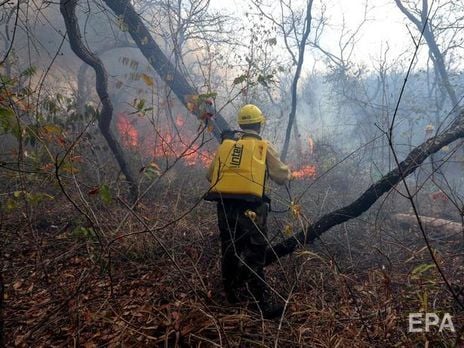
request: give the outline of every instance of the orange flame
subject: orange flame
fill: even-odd
[[[120,135],[122,145],[127,148],[136,149],[146,156],[152,156],[156,159],[163,160],[167,159],[172,160],[182,157],[182,159],[186,165],[191,166],[198,164],[208,166],[212,160],[211,153],[199,148],[200,146],[196,144],[192,145],[193,137],[188,135],[174,135],[170,132],[166,130],[156,130],[156,135],[149,131],[144,133],[145,127],[139,132],[135,126],[134,121],[130,121],[127,114],[123,113],[117,114],[116,127]],[[176,115],[175,124],[179,127],[183,126],[185,122],[181,115]]]
[[[116,126],[118,131],[121,137],[121,141],[123,145],[132,148],[136,147],[138,144],[138,131],[134,126],[126,117],[122,112],[117,115],[117,119]]]
[[[213,155],[196,144],[191,145],[194,139],[192,134],[182,131],[182,135],[178,135],[171,130],[163,129],[157,129],[155,134],[146,127],[139,127],[140,133],[134,123],[138,121],[143,122],[143,120],[138,119],[130,120],[127,114],[123,113],[117,114],[116,127],[120,135],[122,145],[127,148],[139,151],[146,156],[152,156],[156,160],[174,160],[181,157],[184,164],[188,166],[200,165],[206,167],[210,165]],[[301,165],[292,172],[292,176],[298,179],[316,177],[316,166],[312,164]],[[181,115],[177,115],[174,122],[179,127],[184,127],[185,121]],[[309,137],[308,140],[309,150],[309,154],[312,154],[314,150],[314,141]]]
[[[299,179],[307,177],[315,177],[316,175],[316,166],[311,164],[310,165],[306,165],[297,170],[293,170],[292,172],[292,176],[295,178]]]
[[[155,145],[151,145],[152,152],[154,159],[175,159],[181,157],[186,165],[191,166],[198,164],[205,166],[209,165],[212,159],[211,154],[205,150],[201,149],[199,144],[192,144],[193,139],[188,139],[187,135],[181,138],[178,136],[175,137],[166,131],[158,132],[158,140]]]
[[[199,148],[199,145],[191,144],[191,139],[184,142],[174,138],[168,133],[159,135],[160,143],[153,147],[153,155],[155,159],[175,159],[181,157],[186,165],[191,166],[199,164],[204,166],[208,166],[212,160],[212,157],[210,153],[204,150]]]
[[[292,170],[292,177],[298,179],[308,178],[315,177],[317,172],[317,168],[316,165],[312,164],[303,164],[301,163],[295,167],[300,168],[298,169]],[[313,140],[309,135],[307,139],[308,149],[305,157],[309,155],[313,155],[315,146],[315,145]]]

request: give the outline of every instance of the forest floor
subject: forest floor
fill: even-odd
[[[20,214],[10,213],[4,215],[1,223],[5,300],[4,319],[6,346],[62,347],[67,346],[99,347],[132,346],[198,346],[329,347],[450,346],[464,344],[456,339],[462,332],[464,325],[464,312],[452,298],[428,258],[423,243],[410,241],[418,233],[410,230],[399,233],[393,225],[386,224],[385,243],[396,246],[387,257],[374,247],[358,252],[363,246],[351,245],[350,254],[333,238],[329,237],[267,268],[268,281],[289,300],[284,317],[276,320],[264,320],[256,313],[239,306],[228,305],[223,295],[219,269],[219,242],[216,231],[214,215],[197,216],[164,229],[155,236],[147,236],[140,227],[124,231],[135,235],[115,240],[108,248],[108,235],[103,249],[98,236],[85,227],[69,202],[56,199],[43,208],[33,221]],[[440,333],[436,326],[428,333],[408,333],[408,313],[421,311],[451,313],[457,333],[445,330]],[[462,265],[462,236],[447,242],[446,252],[436,250],[436,256],[453,285],[462,290],[464,271]],[[101,222],[105,231],[118,230],[116,215],[124,213],[115,211],[111,219]],[[365,238],[370,232],[366,226],[354,226],[365,246],[370,244]],[[143,205],[138,211],[139,216],[149,216],[151,209]]]

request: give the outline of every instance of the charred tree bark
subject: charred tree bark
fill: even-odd
[[[115,14],[121,18],[127,27],[129,33],[149,63],[184,105],[187,106],[190,97],[199,93],[190,85],[186,79],[176,68],[165,55],[152,37],[150,33],[140,17],[135,10],[129,0],[103,0],[106,4]],[[214,119],[207,120],[213,127],[213,133],[218,140],[220,140],[222,131],[230,128],[225,120],[220,114],[216,114]]]
[[[459,102],[455,91],[450,82],[443,55],[439,48],[431,28],[430,22],[428,19],[428,0],[422,0],[421,18],[416,17],[407,9],[406,9],[401,0],[395,0],[396,5],[401,11],[417,28],[421,33],[423,30],[423,34],[429,49],[429,54],[432,60],[433,64],[439,75],[443,86],[445,89],[451,101],[452,107],[457,107]]]
[[[83,114],[85,110],[85,103],[89,96],[89,92],[86,85],[86,73],[88,69],[89,65],[85,62],[80,66],[77,78],[77,94],[76,99],[77,109],[79,113]],[[103,48],[94,52],[95,55],[99,57],[104,54],[112,50],[120,48],[136,48],[136,46],[127,42],[117,42],[109,47]]]
[[[98,122],[99,128],[114,156],[122,172],[125,176],[129,184],[130,194],[130,199],[133,201],[137,200],[138,192],[136,177],[132,172],[126,160],[123,150],[114,135],[110,127],[113,113],[113,107],[108,92],[108,74],[101,60],[94,54],[83,44],[79,26],[75,11],[78,0],[60,0],[60,11],[64,19],[71,47],[76,55],[95,70],[96,76],[96,90],[102,105]]]
[[[288,152],[292,129],[295,123],[297,103],[297,92],[298,82],[300,77],[303,64],[306,45],[307,40],[310,32],[311,26],[312,15],[311,14],[312,4],[312,0],[307,0],[306,16],[305,21],[305,25],[301,39],[298,48],[298,59],[296,63],[297,67],[295,73],[292,83],[291,90],[292,101],[291,102],[291,110],[289,116],[286,132],[285,138],[281,154],[282,161],[286,160]]]
[[[368,210],[381,196],[389,191],[403,179],[415,171],[428,157],[456,140],[464,137],[464,111],[461,111],[459,117],[447,131],[439,135],[435,136],[413,149],[397,168],[391,171],[367,189],[360,197],[350,204],[342,208],[329,213],[323,216],[317,221],[309,226],[306,230],[302,231],[267,250],[266,255],[266,265],[271,264],[279,258],[295,251],[298,247],[313,241],[323,233],[335,226],[357,217]]]

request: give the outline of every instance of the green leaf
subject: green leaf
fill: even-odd
[[[48,194],[44,193],[27,193],[26,198],[27,196],[27,201],[34,205],[36,205],[40,203],[45,200],[53,200],[54,198],[54,197]]]
[[[425,272],[433,268],[435,268],[435,264],[421,264],[413,269],[411,273],[413,275],[411,276],[416,276],[416,277]]]
[[[31,77],[36,74],[37,68],[35,66],[31,66],[25,70],[21,73],[21,76],[30,77]]]
[[[271,74],[267,74],[269,75],[259,75],[257,79],[258,83],[259,83],[266,87],[269,87],[268,82],[273,83],[274,83],[273,77],[275,77]]]
[[[137,105],[136,106],[137,110],[139,111],[143,111],[144,105],[145,107],[145,101],[144,99],[140,99]]]
[[[15,115],[13,110],[9,108],[6,108],[0,107],[0,127],[6,132],[14,128],[15,124]]]
[[[10,79],[8,76],[0,74],[0,83],[1,83],[6,87],[14,86],[15,82],[14,79]]]
[[[247,77],[245,74],[243,74],[237,77],[233,80],[233,84],[236,85],[241,83],[245,81]]]
[[[143,171],[145,176],[150,180],[154,180],[155,178],[160,176],[161,175],[160,171],[152,167],[148,167]]]
[[[11,199],[8,199],[6,203],[6,210],[8,211],[12,211],[16,209],[17,208],[17,204],[15,200]]]
[[[217,97],[217,93],[215,92],[211,92],[207,93],[198,95],[198,99],[201,101],[203,101],[207,99],[215,99]]]
[[[108,204],[111,203],[112,198],[110,190],[108,186],[109,185],[103,184],[100,188],[99,192],[100,196],[100,197],[104,203],[104,204]]]
[[[124,20],[123,16],[118,16],[117,19],[117,25],[122,32],[127,32],[128,30],[128,26],[124,21]]]
[[[84,238],[92,240],[96,238],[96,234],[93,228],[91,227],[87,228],[82,226],[78,226],[73,230],[72,234],[77,237],[84,237]]]

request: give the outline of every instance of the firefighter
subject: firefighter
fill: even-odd
[[[207,174],[207,178],[212,185],[205,198],[209,200],[217,201],[218,226],[220,231],[222,258],[222,274],[224,289],[229,303],[235,303],[244,298],[250,301],[253,307],[261,312],[265,318],[273,318],[281,315],[284,307],[271,303],[271,292],[266,282],[264,272],[265,252],[268,245],[267,236],[267,216],[269,208],[269,201],[265,195],[265,184],[267,174],[275,182],[282,185],[290,179],[290,171],[287,165],[280,161],[277,151],[270,143],[259,136],[265,117],[258,107],[249,103],[239,110],[237,121],[242,131],[229,132],[225,134]]]

